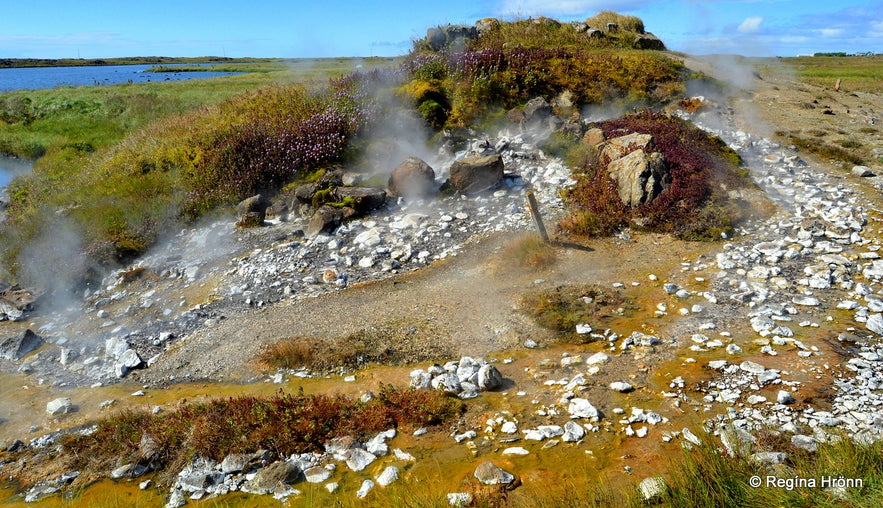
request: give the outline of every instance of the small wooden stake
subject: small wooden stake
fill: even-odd
[[[836,91],[840,91],[841,85],[841,80],[839,77],[836,81],[836,83],[834,89]]]
[[[528,191],[526,194],[530,212],[534,220],[542,239],[545,243],[549,243],[549,238],[540,213],[538,203],[532,191]]]

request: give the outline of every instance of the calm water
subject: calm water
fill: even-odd
[[[0,189],[1,189],[7,186],[14,176],[28,172],[31,170],[31,162],[27,160],[15,159],[0,155]]]
[[[131,82],[136,83],[185,80],[234,75],[241,73],[206,71],[184,72],[175,73],[171,72],[154,73],[145,71],[154,65],[143,65],[95,66],[67,67],[48,67],[0,69],[0,92],[25,89],[53,88],[58,86],[107,85]],[[169,67],[174,67],[174,65],[163,65]]]

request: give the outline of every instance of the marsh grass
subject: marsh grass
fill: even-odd
[[[779,131],[777,134],[787,139],[789,143],[800,149],[810,153],[814,156],[834,163],[842,166],[847,165],[861,165],[865,164],[865,160],[859,155],[858,150],[864,146],[852,140],[843,140],[830,143],[818,137],[810,137],[804,136],[801,132]]]
[[[682,456],[673,461],[667,472],[668,491],[660,501],[660,506],[681,507],[708,506],[737,506],[756,507],[779,506],[834,506],[867,507],[880,506],[883,500],[883,442],[879,441],[872,444],[860,444],[846,436],[839,436],[833,442],[821,444],[815,453],[808,453],[785,444],[773,450],[788,452],[788,458],[782,466],[763,466],[752,461],[749,455],[733,457],[711,444],[711,438],[702,446],[683,452]],[[822,477],[841,477],[862,480],[864,487],[841,490],[821,488]],[[817,487],[773,487],[766,484],[767,476],[784,479],[814,479]],[[764,483],[758,488],[751,487],[748,480],[755,475],[761,476]]]

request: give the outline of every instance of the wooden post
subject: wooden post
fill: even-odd
[[[840,91],[841,85],[841,80],[839,77],[836,81],[834,89],[836,91]]]
[[[545,243],[549,243],[549,238],[540,213],[538,203],[532,191],[528,191],[526,194],[530,212],[534,220],[541,237]]]

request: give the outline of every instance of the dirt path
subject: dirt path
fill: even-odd
[[[556,247],[558,260],[551,268],[537,271],[508,265],[509,261],[501,253],[517,234],[499,234],[471,242],[459,256],[436,263],[427,268],[317,297],[288,302],[251,313],[230,316],[215,326],[193,335],[165,354],[139,377],[139,382],[167,382],[188,373],[191,379],[247,380],[258,373],[252,360],[264,346],[288,337],[303,336],[328,339],[350,335],[360,330],[380,329],[391,331],[388,344],[402,351],[403,360],[443,359],[465,355],[479,356],[517,346],[529,338],[541,344],[551,338],[550,332],[538,327],[515,308],[521,297],[535,287],[568,284],[599,284],[609,288],[615,281],[627,284],[647,282],[649,273],[657,274],[661,280],[678,271],[680,260],[708,249],[708,245],[679,242],[662,235],[638,235],[627,241],[616,238],[594,240],[589,245]]]

